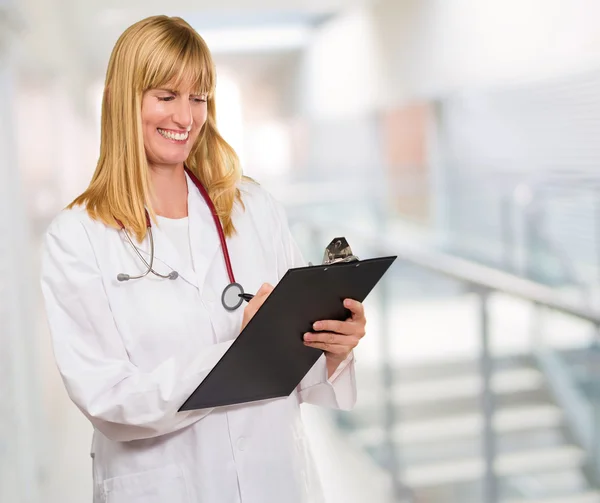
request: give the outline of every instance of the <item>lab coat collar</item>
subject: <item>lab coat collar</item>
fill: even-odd
[[[157,269],[162,274],[167,274],[171,270],[175,270],[183,280],[199,289],[201,293],[207,275],[216,252],[220,249],[220,239],[210,209],[195,185],[186,172],[186,177],[188,189],[188,210],[189,222],[188,229],[193,262],[195,271],[185,264],[178,252],[162,229],[153,223],[152,228],[155,252],[155,262],[161,262],[169,268],[165,273],[164,269]],[[147,236],[139,249],[145,256],[148,261],[150,257],[150,247],[149,236]]]

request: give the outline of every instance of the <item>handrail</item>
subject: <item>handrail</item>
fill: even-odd
[[[578,317],[600,326],[600,310],[591,309],[563,298],[552,288],[536,282],[516,276],[506,272],[445,253],[420,246],[407,244],[390,236],[382,236],[340,226],[338,222],[327,222],[320,218],[320,223],[314,222],[307,222],[321,229],[330,226],[340,233],[351,239],[349,236],[357,236],[368,241],[380,243],[382,252],[389,252],[397,255],[399,260],[410,263],[455,279],[473,286],[510,295],[560,312]]]
[[[568,314],[587,320],[600,326],[600,311],[587,308],[563,298],[552,288],[490,267],[436,251],[428,250],[424,248],[409,247],[395,243],[390,248],[401,259],[472,285],[507,294]]]

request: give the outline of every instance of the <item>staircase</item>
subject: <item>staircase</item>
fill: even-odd
[[[482,440],[483,419],[480,410],[480,379],[477,361],[467,360],[396,368],[391,395],[395,417],[391,434],[393,449],[399,465],[399,480],[414,493],[413,503],[482,503],[484,464]],[[586,454],[573,440],[567,428],[563,412],[555,402],[544,376],[530,356],[518,355],[496,359],[492,388],[495,396],[496,412],[494,420],[497,453],[496,466],[501,503],[600,503],[600,493],[592,488],[583,471],[586,461]],[[361,369],[359,401],[354,412],[340,416],[340,422],[353,446],[369,453],[377,463],[386,469],[388,448],[382,426],[385,422],[384,400],[379,372]]]

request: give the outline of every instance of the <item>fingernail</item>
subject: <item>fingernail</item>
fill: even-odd
[[[353,302],[349,299],[346,299],[344,302],[344,306],[347,307],[351,307],[352,303]]]
[[[305,333],[304,336],[304,340],[306,341],[310,341],[311,339],[312,338],[310,333]]]
[[[317,330],[321,329],[322,325],[320,322],[316,322],[313,324],[313,328],[316,330]]]

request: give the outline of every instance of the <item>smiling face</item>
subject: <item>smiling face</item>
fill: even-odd
[[[141,117],[144,145],[148,162],[150,168],[173,168],[183,164],[187,159],[207,118],[207,99],[205,94],[196,94],[191,87],[181,86],[177,89],[171,89],[167,86],[164,88],[147,90],[142,97]]]

